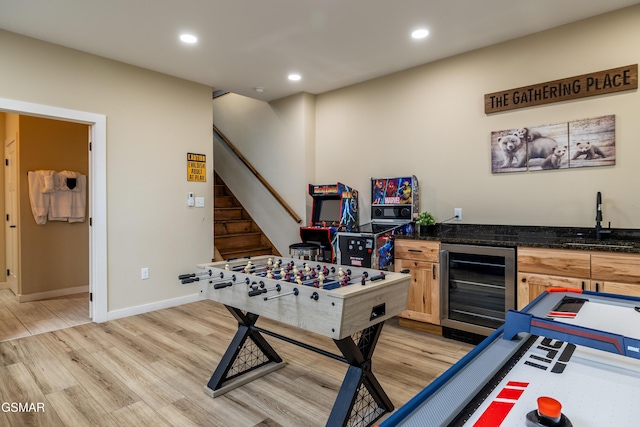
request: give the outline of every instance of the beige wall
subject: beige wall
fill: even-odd
[[[314,182],[315,146],[314,119],[315,115],[315,100],[312,95],[301,93],[269,104],[239,95],[229,94],[216,99],[213,103],[214,122],[241,153],[283,198],[306,224],[307,203],[305,198],[308,183]],[[265,189],[221,142],[216,141],[215,148],[216,155],[215,168],[230,189],[277,248],[283,255],[289,253],[289,245],[300,241],[299,228],[302,224],[296,223]]]
[[[280,111],[280,101],[267,104],[234,95],[224,96],[214,101],[214,121],[240,149],[261,164],[260,172],[279,182],[278,190],[284,186],[279,180],[286,179],[292,206],[298,206],[305,200],[307,219],[310,212],[310,199],[306,190],[306,184],[342,182],[360,190],[360,222],[368,222],[370,217],[370,178],[415,174],[420,182],[421,208],[433,212],[438,220],[452,218],[454,208],[463,208],[463,223],[526,225],[579,226],[589,227],[595,225],[595,200],[597,190],[603,193],[604,222],[619,228],[640,228],[640,195],[635,188],[640,168],[639,120],[640,96],[637,90],[489,115],[484,115],[484,94],[634,64],[640,63],[640,5],[618,11],[319,95],[306,95],[308,103],[296,105],[300,114],[289,112],[284,119]],[[491,131],[564,122],[611,114],[616,114],[616,166],[563,170],[491,174]],[[298,136],[301,126],[305,133],[315,129],[314,141],[305,146],[315,151],[305,157],[295,157],[305,136],[283,138],[290,133]],[[291,97],[281,100],[292,106]]]
[[[627,65],[640,63],[640,5],[561,27],[317,96],[316,101],[316,182],[341,181],[361,190],[361,219],[369,218],[369,178],[415,174],[421,184],[421,207],[434,213],[438,220],[451,218],[455,207],[463,208],[463,223],[575,226],[591,226],[595,224],[595,200],[597,191],[603,192],[604,223],[611,221],[612,226],[640,228],[640,192],[636,189],[640,175],[640,119],[640,95],[637,90],[489,115],[484,115],[483,100],[484,94]],[[491,131],[562,122],[609,114],[616,115],[617,165],[610,167],[500,174],[491,174],[490,139]]]
[[[211,88],[197,84],[0,30],[3,77],[0,81],[0,94],[5,98],[106,115],[107,119],[107,183],[108,311],[138,306],[194,294],[196,287],[181,285],[177,280],[178,274],[191,271],[196,263],[209,261],[213,257],[212,240],[213,229],[212,194],[213,158],[211,128],[212,123]],[[207,183],[190,183],[186,181],[186,152],[207,154]],[[200,209],[187,207],[186,198],[189,191],[205,199],[206,208]],[[149,267],[149,280],[140,280],[140,269]]]
[[[35,223],[30,204],[27,172],[39,170],[74,171],[88,176],[88,145],[89,125],[25,116],[20,116],[19,165],[18,169],[20,216],[19,226],[21,243],[20,248],[21,270],[19,274],[20,282],[20,294],[24,295],[67,288],[85,286],[89,285],[89,221],[74,223],[55,221],[48,221],[44,226]]]

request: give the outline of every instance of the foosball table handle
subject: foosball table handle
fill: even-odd
[[[267,292],[267,289],[261,288],[263,289],[255,289],[251,291],[248,292],[248,296],[251,297],[257,296]]]
[[[380,280],[384,280],[386,278],[384,272],[380,272],[380,274],[376,276],[371,277],[370,279],[372,282],[375,281]]]
[[[220,289],[234,285],[233,284],[233,282],[224,282],[222,283],[218,283],[213,285],[214,289]]]

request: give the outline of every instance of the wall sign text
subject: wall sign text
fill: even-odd
[[[206,155],[204,154],[187,153],[187,177],[188,181],[199,182],[206,182]]]
[[[581,98],[634,89],[638,89],[638,64],[616,68],[588,74],[508,90],[484,95],[485,115],[497,112]]]

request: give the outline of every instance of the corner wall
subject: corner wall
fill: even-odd
[[[315,166],[315,140],[314,125],[315,111],[314,96],[307,94],[301,94],[268,103],[229,93],[214,100],[213,104],[215,124],[242,154],[303,220],[301,224],[296,223],[261,184],[221,141],[215,140],[215,168],[230,189],[283,256],[289,253],[289,245],[300,241],[299,227],[308,222],[307,207],[311,205],[307,198],[307,184],[313,183]]]
[[[0,92],[4,98],[106,115],[107,119],[107,185],[106,204],[107,208],[108,306],[109,312],[171,300],[197,294],[197,286],[179,284],[178,274],[192,271],[197,263],[209,262],[213,257],[213,169],[211,88],[198,84],[4,31],[0,31],[0,50],[3,56]],[[187,182],[187,155],[188,151],[207,155],[207,183]],[[186,203],[188,191],[205,198],[205,209],[189,208]],[[149,280],[141,280],[142,267],[149,267]]]
[[[640,228],[640,197],[637,188],[640,167],[639,120],[640,94],[637,90],[489,115],[484,115],[484,94],[634,64],[640,63],[640,5],[596,17],[316,96],[316,182],[342,181],[361,191],[361,223],[370,217],[369,177],[417,175],[421,189],[421,209],[431,211],[439,221],[453,217],[453,208],[462,207],[464,223],[571,226],[593,226],[595,222],[595,200],[597,191],[602,191],[604,220],[619,228]],[[562,122],[599,116],[616,114],[616,166],[517,173],[491,174],[490,141],[492,131]]]

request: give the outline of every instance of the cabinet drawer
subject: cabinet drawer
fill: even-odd
[[[609,254],[593,253],[591,261],[591,272],[593,280],[617,282],[636,284],[640,284],[640,255],[626,254]]]
[[[600,292],[631,296],[636,297],[640,297],[640,285],[636,284],[623,283],[613,282],[609,282],[606,281],[602,282],[595,282],[595,290]]]
[[[527,284],[530,286],[538,286],[546,288],[552,287],[569,288],[575,288],[585,290],[589,290],[590,286],[590,280],[570,277],[538,274],[522,273],[518,273],[518,279],[520,284]]]
[[[404,259],[420,261],[438,262],[439,258],[440,242],[403,239],[396,239],[394,245],[395,259]]]
[[[517,257],[518,272],[524,272],[575,277],[589,279],[591,276],[591,254],[587,252],[531,248],[518,248]]]

